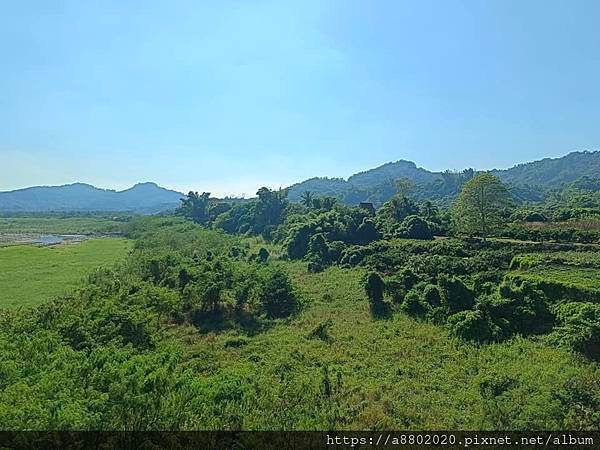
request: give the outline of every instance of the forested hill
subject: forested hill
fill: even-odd
[[[118,191],[97,188],[89,184],[76,183],[62,186],[46,186],[34,187],[7,192],[0,192],[0,211],[9,212],[25,211],[30,212],[59,211],[128,211],[140,213],[156,213],[177,207],[183,194],[160,187],[154,183],[140,183],[126,190]]]
[[[333,196],[349,204],[354,204],[364,200],[380,204],[388,200],[397,191],[393,181],[403,178],[411,180],[414,184],[413,196],[421,200],[429,199],[446,202],[451,200],[466,180],[473,176],[474,172],[470,168],[460,172],[434,172],[418,167],[413,162],[401,160],[353,175],[346,180],[339,178],[314,178],[290,186],[288,196],[291,201],[298,201],[304,192],[309,191],[316,196]],[[564,185],[584,176],[594,178],[600,176],[600,151],[573,152],[560,158],[548,158],[515,166],[509,169],[491,171],[512,187],[516,199],[526,201],[538,201],[550,190],[559,188]]]
[[[558,158],[546,158],[538,161],[521,164],[506,170],[494,170],[493,172],[506,182],[519,185],[527,185],[540,186],[546,189],[550,189],[564,185],[584,176],[593,178],[600,177],[600,151],[589,152],[572,152],[565,156]]]
[[[358,186],[366,186],[379,184],[381,181],[392,178],[393,179],[404,177],[411,179],[414,183],[429,183],[441,179],[440,173],[431,172],[425,169],[416,166],[414,162],[402,160],[385,164],[376,168],[358,173],[349,177],[348,182]]]

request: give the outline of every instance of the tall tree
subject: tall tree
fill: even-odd
[[[509,191],[499,178],[489,173],[481,173],[474,177],[465,184],[453,208],[453,220],[455,229],[458,233],[473,236],[479,236],[484,239],[499,229],[503,225],[506,209],[511,205],[511,199]]]
[[[432,201],[426,200],[420,207],[421,212],[424,217],[428,219],[430,219],[437,215],[439,211],[438,207],[431,202]]]
[[[209,213],[210,193],[206,192],[199,194],[196,192],[190,191],[186,198],[181,199],[181,205],[176,209],[176,214],[181,215],[190,219],[197,223],[206,224],[210,218]]]
[[[309,208],[312,206],[313,202],[314,195],[309,191],[305,191],[301,196],[301,203],[305,206]]]
[[[321,197],[313,198],[312,203],[314,208],[320,210],[324,210],[328,211],[332,209],[336,204],[338,200],[334,197],[330,196],[325,196]]]
[[[396,194],[378,210],[376,214],[377,220],[383,228],[388,228],[393,227],[403,221],[407,216],[418,214],[418,206],[409,198],[400,194]]]
[[[287,196],[287,190],[283,189],[277,190],[277,191],[262,187],[257,192],[258,199],[255,205],[255,222],[254,226],[255,232],[262,233],[269,227],[280,224],[283,221],[285,209],[288,205]]]

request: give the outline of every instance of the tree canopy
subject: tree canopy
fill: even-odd
[[[181,199],[181,204],[176,211],[177,214],[191,219],[195,222],[201,224],[205,224],[209,219],[208,209],[210,200],[210,193],[206,192],[199,194],[196,192],[190,191],[186,198]]]
[[[453,219],[455,230],[458,234],[465,234],[471,236],[480,236],[484,239],[499,229],[505,220],[507,208],[511,205],[511,199],[509,191],[499,178],[489,173],[481,173],[474,177],[465,184],[454,206],[453,213]]]

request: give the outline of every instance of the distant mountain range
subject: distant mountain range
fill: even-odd
[[[0,192],[0,211],[9,212],[36,212],[59,211],[126,211],[150,214],[175,208],[184,194],[160,187],[154,183],[139,183],[128,189],[121,191],[102,189],[83,183],[75,183],[61,186],[47,186],[33,187],[6,192]]]
[[[473,175],[475,171],[468,169],[461,172],[433,172],[416,166],[414,162],[402,160],[388,163],[373,169],[358,173],[346,179],[338,178],[312,178],[290,186],[288,190],[288,199],[298,202],[305,191],[310,191],[316,196],[333,196],[348,204],[356,204],[362,201],[370,201],[379,206],[397,192],[393,180],[408,178],[414,183],[413,195],[419,200],[428,199],[448,203],[459,191],[463,183]],[[62,186],[34,187],[7,192],[0,192],[0,212],[88,211],[124,211],[151,214],[176,208],[184,194],[163,188],[153,183],[141,183],[123,191],[100,189],[88,184],[75,183]],[[540,201],[547,192],[585,176],[593,178],[600,178],[600,151],[572,152],[560,158],[548,158],[515,166],[509,169],[492,171],[511,187],[515,198],[522,201]]]
[[[414,184],[414,196],[420,200],[428,199],[446,202],[452,199],[460,189],[465,180],[472,176],[474,171],[468,169],[462,172],[434,172],[418,167],[411,161],[400,160],[396,162],[391,162],[370,170],[353,175],[346,180],[341,178],[312,178],[289,187],[288,198],[292,201],[299,201],[301,195],[306,191],[310,191],[316,196],[330,195],[350,204],[355,204],[361,201],[371,201],[376,204],[381,204],[395,194],[394,180],[401,178],[409,178]],[[595,178],[600,177],[600,151],[573,152],[559,158],[548,158],[515,166],[509,169],[491,171],[511,187],[517,200],[537,201],[542,199],[549,190],[555,189],[584,176]]]

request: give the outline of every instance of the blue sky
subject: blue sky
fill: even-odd
[[[0,191],[40,184],[61,184],[78,181],[119,189],[143,180],[178,189],[251,196],[261,184],[277,188],[313,176],[346,176],[393,160],[408,159],[429,170],[506,167],[526,161],[600,147],[600,5],[599,1],[444,1],[225,1],[31,1],[3,2],[0,23]]]

